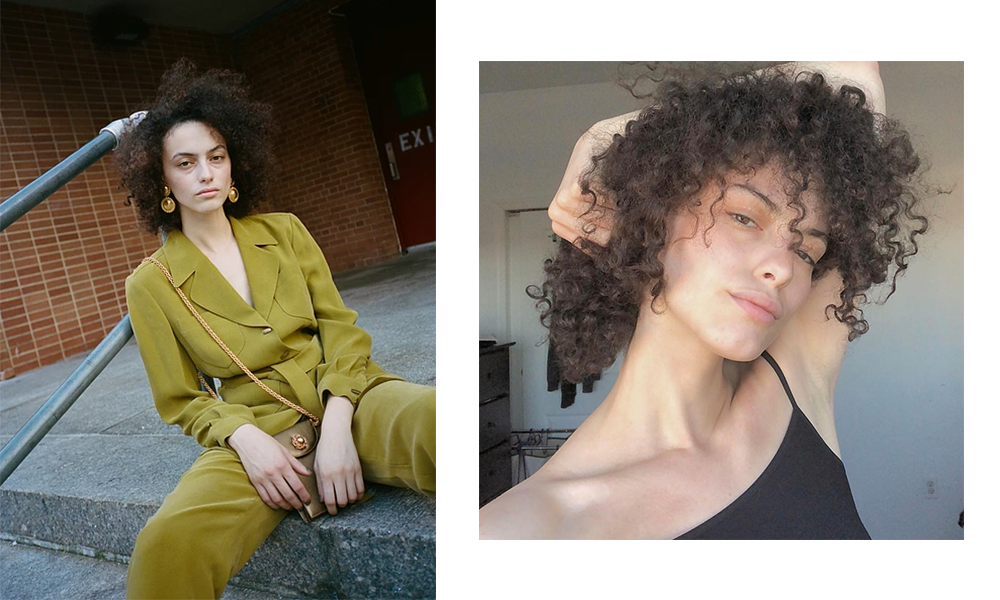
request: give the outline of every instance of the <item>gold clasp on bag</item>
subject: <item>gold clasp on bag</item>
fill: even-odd
[[[297,435],[292,436],[291,443],[294,448],[299,451],[303,450],[307,447],[308,443],[306,439],[300,434],[295,434]]]

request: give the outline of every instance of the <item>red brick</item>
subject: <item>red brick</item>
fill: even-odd
[[[154,94],[163,66],[180,57],[179,47],[201,67],[234,67],[239,54],[256,98],[272,103],[284,134],[277,142],[279,194],[267,209],[295,213],[302,217],[327,255],[341,262],[337,269],[373,264],[396,255],[396,236],[376,147],[371,138],[365,104],[353,65],[339,64],[337,33],[326,14],[329,1],[307,0],[293,6],[237,40],[184,29],[153,27],[140,50],[114,57],[93,49],[84,15],[56,10],[4,3],[5,85],[0,88],[0,107],[6,116],[1,144],[14,155],[12,169],[5,164],[1,190],[7,197],[90,139],[99,128]],[[119,188],[118,175],[107,158],[97,163],[5,232],[2,272],[5,300],[4,341],[17,343],[16,357],[3,357],[0,378],[30,369],[78,350],[94,333],[69,329],[83,318],[109,330],[125,311],[123,280],[139,260],[160,246],[157,238],[136,229],[135,208],[122,205],[128,191]],[[39,351],[24,347],[24,338],[35,334],[43,337]],[[48,343],[56,316],[64,336],[60,343]],[[369,202],[379,207],[378,211],[358,210]],[[324,95],[328,104],[322,108],[315,100]],[[29,314],[16,314],[18,301]],[[119,74],[136,79],[119,83]],[[67,60],[75,52],[86,60]],[[81,248],[89,249],[82,261]]]

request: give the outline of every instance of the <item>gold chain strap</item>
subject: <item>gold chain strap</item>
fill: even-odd
[[[305,409],[289,401],[275,392],[259,380],[220,339],[195,309],[181,290],[175,284],[169,271],[159,262],[151,257],[146,257],[142,262],[150,262],[156,265],[166,276],[171,284],[192,313],[212,337],[237,365],[258,385],[273,397],[306,416],[318,427],[320,423],[320,419]],[[199,371],[198,376],[202,384],[213,398],[220,400],[212,389],[205,381]]]

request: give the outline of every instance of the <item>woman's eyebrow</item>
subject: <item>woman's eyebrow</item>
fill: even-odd
[[[769,212],[773,214],[780,212],[778,206],[773,202],[761,191],[747,184],[738,183],[732,185],[746,190],[752,193],[764,202],[767,206]]]
[[[171,160],[173,160],[182,156],[191,156],[193,157],[198,155],[196,153],[186,152],[179,152],[174,154]],[[207,155],[220,149],[226,150],[225,145],[220,144],[206,152]]]
[[[747,184],[738,183],[732,185],[746,190],[752,193],[765,203],[769,212],[773,215],[780,212],[779,207],[762,192],[754,187]],[[829,244],[829,237],[827,233],[813,228],[810,228],[803,233],[820,239],[825,243]]]

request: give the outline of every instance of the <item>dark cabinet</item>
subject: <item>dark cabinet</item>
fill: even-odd
[[[512,477],[510,451],[510,376],[509,349],[514,343],[509,343],[480,348],[480,388],[479,399],[480,463],[479,467],[480,489],[480,507],[492,500],[511,487]]]

